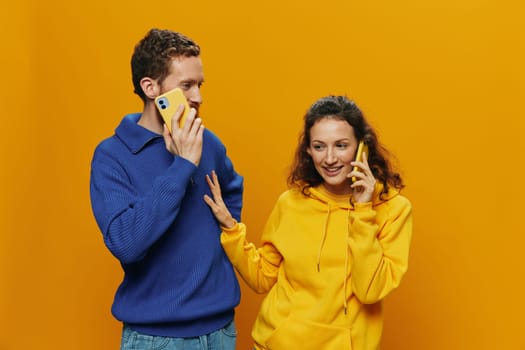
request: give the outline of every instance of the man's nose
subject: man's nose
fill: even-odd
[[[196,86],[190,90],[188,95],[187,98],[190,104],[198,105],[202,104],[202,97],[200,89],[201,88]]]

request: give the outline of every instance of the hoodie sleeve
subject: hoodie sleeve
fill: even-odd
[[[248,286],[256,292],[261,294],[269,291],[276,282],[282,256],[273,244],[270,237],[274,227],[278,222],[278,211],[275,207],[267,222],[262,238],[262,245],[259,249],[252,243],[248,242],[246,238],[246,227],[243,223],[239,223],[230,229],[223,228],[221,236],[221,242],[226,253],[234,266]]]
[[[351,276],[352,291],[362,303],[369,304],[375,303],[381,300],[400,284],[401,280],[407,269],[409,250],[412,234],[412,210],[411,203],[404,196],[398,195],[380,205],[385,205],[384,219],[378,220],[378,216],[371,203],[357,204],[355,210],[350,212],[349,229],[349,237],[348,241],[353,260]]]

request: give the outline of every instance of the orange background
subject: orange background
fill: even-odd
[[[400,288],[387,298],[383,349],[525,349],[525,281],[523,210],[525,194],[523,178],[525,115],[523,105],[525,98],[525,2],[521,0],[410,0],[400,1],[300,0],[168,2],[121,1],[6,1],[0,13],[2,52],[2,120],[0,190],[0,350],[31,349],[118,349],[121,325],[109,314],[113,296],[122,276],[119,265],[106,249],[91,213],[89,198],[89,167],[94,146],[111,134],[123,115],[141,109],[140,101],[132,92],[129,62],[134,44],[152,27],[167,28],[183,32],[202,44],[206,83],[203,88],[205,125],[222,137],[239,172],[246,178],[244,219],[255,243],[278,194],[285,189],[285,179],[305,110],[315,99],[328,94],[346,94],[357,101],[379,132],[381,139],[398,157],[407,185],[405,193],[414,204],[415,230],[408,273]],[[261,299],[242,283],[243,299],[237,311],[238,349],[250,349],[250,328]]]

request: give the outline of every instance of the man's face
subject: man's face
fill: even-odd
[[[204,77],[201,58],[200,57],[190,56],[191,57],[182,56],[173,59],[171,64],[170,73],[165,79],[161,85],[161,94],[177,87],[181,89],[189,103],[190,107],[195,108],[197,112],[197,116],[199,116],[199,108],[202,103],[202,100],[200,88],[204,81]]]

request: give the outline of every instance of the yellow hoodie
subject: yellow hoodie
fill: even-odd
[[[347,349],[360,350],[379,349],[382,330],[382,313],[381,300],[398,285],[407,269],[409,250],[412,233],[412,217],[410,201],[393,189],[382,199],[378,198],[382,187],[377,186],[372,203],[356,203],[354,209],[349,202],[349,196],[337,196],[330,193],[321,186],[310,189],[310,196],[305,196],[297,189],[290,189],[280,196],[268,220],[261,239],[262,246],[258,249],[246,240],[246,226],[241,223],[223,231],[220,240],[231,261],[247,284],[257,293],[268,293],[263,301],[252,331],[256,349],[293,350],[338,350]]]

